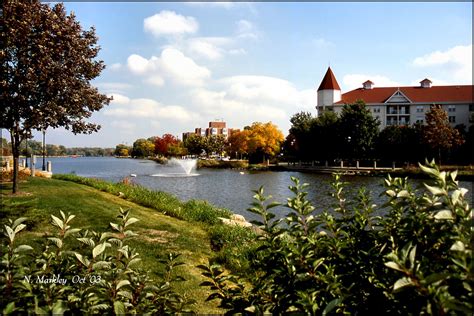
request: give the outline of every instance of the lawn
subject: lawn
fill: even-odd
[[[96,189],[72,182],[53,179],[29,178],[27,182],[21,182],[19,186],[22,192],[15,196],[11,195],[11,184],[5,183],[1,185],[1,199],[0,203],[1,213],[0,221],[2,225],[9,218],[27,217],[28,230],[22,234],[22,239],[31,245],[38,247],[38,240],[55,229],[50,224],[50,214],[58,216],[60,211],[77,215],[72,223],[74,227],[102,232],[108,230],[109,222],[114,222],[120,208],[132,209],[132,215],[140,221],[130,227],[139,235],[129,242],[139,252],[142,259],[142,269],[149,272],[153,278],[159,278],[163,268],[157,259],[164,258],[171,252],[181,253],[181,259],[186,264],[178,268],[179,274],[187,280],[174,285],[176,291],[193,299],[197,302],[193,309],[199,313],[222,313],[215,301],[204,302],[209,294],[208,289],[198,286],[204,280],[196,266],[200,264],[205,264],[212,255],[208,234],[201,223],[191,223],[164,215],[155,210],[141,206],[109,193],[102,192]]]

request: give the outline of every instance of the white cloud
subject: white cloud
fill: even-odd
[[[368,80],[372,81],[374,83],[374,87],[391,87],[402,86],[399,82],[394,81],[387,77],[382,75],[366,74],[348,74],[344,76],[342,81],[347,91],[362,87],[362,83]]]
[[[127,62],[128,69],[133,73],[136,74],[143,74],[150,70],[152,67],[151,62],[137,54],[133,54],[128,57]]]
[[[461,46],[456,46],[445,51],[436,51],[414,59],[411,63],[416,67],[427,69],[432,73],[435,73],[436,76],[442,76],[452,83],[467,83],[472,84],[472,43],[471,45]]]
[[[152,33],[156,37],[164,35],[180,35],[188,33],[196,33],[199,27],[198,23],[194,17],[179,15],[172,11],[163,10],[159,13],[144,19],[144,31]]]
[[[205,67],[197,65],[191,58],[187,57],[179,50],[171,48],[166,48],[161,55],[161,66],[168,77],[173,81],[180,84],[192,86],[198,86],[203,85],[204,81],[211,77],[211,72]]]
[[[280,127],[285,134],[289,126],[289,117],[295,113],[303,110],[313,112],[316,104],[316,93],[313,89],[303,90],[297,90],[291,82],[279,78],[264,76],[234,76],[225,78],[215,81],[213,89],[205,88],[198,88],[191,91],[190,99],[192,100],[193,104],[205,117],[212,118],[218,117],[227,120],[229,127],[241,128],[256,121],[265,122],[271,121]]]
[[[215,60],[221,58],[224,52],[223,49],[216,44],[211,40],[203,38],[197,38],[189,40],[189,46],[189,50],[192,54],[196,54],[211,60]]]
[[[111,101],[111,105],[115,104],[119,105],[128,104],[130,101],[131,100],[127,97],[121,94],[117,93],[112,93],[114,94],[109,94],[108,97],[112,97],[114,99]]]
[[[228,94],[235,98],[245,100],[257,100],[267,102],[276,102],[280,104],[285,103],[283,104],[299,105],[302,101],[301,92],[297,90],[291,82],[283,79],[265,76],[232,76],[221,80],[227,87]]]
[[[144,76],[144,81],[152,85],[163,86],[166,78],[175,83],[188,86],[202,86],[206,80],[211,77],[211,72],[206,68],[195,63],[194,60],[186,56],[180,51],[174,48],[168,47],[163,50],[160,57],[152,56],[149,60],[139,55],[135,54],[128,57],[127,64],[130,71],[135,74]]]
[[[114,95],[114,101],[112,101],[110,106],[104,110],[104,115],[114,117],[131,119],[135,118],[151,120],[152,119],[161,119],[170,120],[176,122],[188,122],[192,119],[193,114],[182,107],[177,105],[166,105],[151,99],[143,98],[131,99],[125,96],[119,95]]]
[[[242,19],[237,22],[237,37],[244,39],[252,39],[256,40],[260,37],[259,32],[253,23],[247,20]]]

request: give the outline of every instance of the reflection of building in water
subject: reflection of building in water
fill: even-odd
[[[239,129],[227,128],[226,126],[226,122],[222,121],[211,121],[208,128],[195,128],[195,132],[187,132],[183,133],[183,141],[185,141],[188,136],[193,135],[197,135],[205,137],[208,136],[212,136],[223,135],[226,139],[234,132],[239,131]]]
[[[345,93],[341,94],[341,90],[331,68],[328,69],[318,89],[317,94],[318,103],[317,108],[319,115],[325,111],[332,111],[340,113],[344,104],[351,104],[361,100],[365,102],[373,116],[380,121],[380,128],[392,125],[408,125],[418,123],[425,124],[425,113],[429,111],[432,105],[440,105],[448,113],[449,121],[452,126],[460,124],[467,126],[474,124],[473,85],[433,86],[429,79],[422,80],[419,86],[391,87],[373,87],[374,83],[368,79],[361,87]]]

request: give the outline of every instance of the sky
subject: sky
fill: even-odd
[[[207,127],[210,120],[224,120],[229,128],[242,128],[255,122],[273,122],[286,135],[290,126],[289,118],[296,113],[306,111],[316,115],[317,89],[328,67],[332,69],[341,87],[343,93],[359,87],[367,80],[374,81],[374,87],[418,85],[422,79],[429,78],[435,85],[472,84],[472,2],[441,3],[437,2],[403,3],[339,2],[334,3],[314,2],[293,3],[275,2],[232,3],[162,2],[128,3],[100,2],[65,2],[68,12],[73,11],[84,28],[95,26],[101,48],[99,58],[105,62],[107,68],[91,83],[103,93],[113,97],[113,101],[91,117],[90,121],[101,124],[101,130],[91,135],[75,135],[63,129],[47,131],[46,142],[71,147],[114,147],[121,142],[130,145],[137,139],[170,133],[181,138],[182,132],[193,131],[197,127]],[[35,140],[42,140],[37,132]]]

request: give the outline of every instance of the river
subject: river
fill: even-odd
[[[153,161],[136,159],[128,159],[109,157],[79,157],[77,158],[48,158],[47,160],[52,162],[53,173],[74,173],[80,176],[99,178],[113,182],[117,182],[133,174],[137,176],[130,178],[133,182],[152,189],[171,193],[182,200],[196,199],[209,201],[213,205],[226,208],[235,213],[243,215],[248,219],[258,219],[255,215],[247,211],[253,201],[253,191],[264,185],[265,195],[272,195],[275,201],[284,203],[292,194],[288,188],[292,183],[290,177],[298,177],[301,182],[308,183],[308,198],[318,210],[330,207],[335,203],[334,198],[330,197],[332,176],[330,175],[293,172],[251,171],[212,169],[204,169],[194,170],[195,176],[179,176],[184,172],[178,165],[171,166],[161,165]],[[381,205],[387,200],[380,196],[384,189],[382,185],[384,178],[378,177],[346,176],[343,180],[350,183],[348,189],[355,192],[361,187],[366,187],[370,194],[375,204]],[[281,207],[275,210],[276,214],[283,217],[288,209]],[[471,191],[473,187],[473,182],[461,182],[461,185]],[[412,180],[414,187],[421,185],[421,180]],[[170,176],[156,176],[170,174]]]

